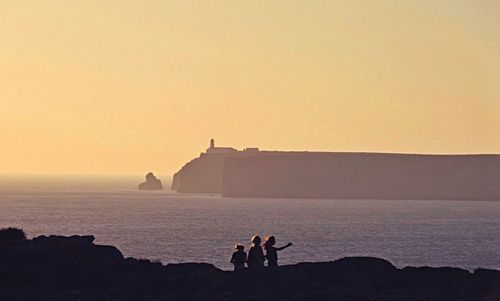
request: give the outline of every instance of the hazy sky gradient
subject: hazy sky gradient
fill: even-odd
[[[0,0],[0,173],[143,173],[151,170],[161,174],[171,174],[205,148],[212,136],[218,144],[241,148],[248,146],[282,150],[363,151],[429,153],[500,153],[500,1],[464,0],[376,1],[234,1],[90,1],[15,1]]]

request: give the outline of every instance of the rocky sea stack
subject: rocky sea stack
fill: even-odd
[[[146,178],[146,182],[141,183],[138,187],[139,190],[161,190],[163,189],[161,181],[158,179],[156,177],[152,172],[150,172],[144,177]]]
[[[332,300],[355,301],[378,300],[391,301],[402,300],[500,301],[500,270],[477,269],[473,272],[457,268],[408,267],[399,269],[386,260],[368,257],[357,257],[343,258],[332,262],[312,263],[301,263],[268,270],[233,272],[223,271],[207,263],[167,264],[132,258],[125,258],[116,247],[93,244],[94,236],[42,236],[31,239],[18,239],[11,241],[0,242],[0,300],[302,300]]]

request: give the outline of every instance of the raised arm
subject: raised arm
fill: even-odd
[[[293,245],[292,244],[291,242],[286,245],[281,247],[276,248],[277,251],[279,251],[287,248]]]

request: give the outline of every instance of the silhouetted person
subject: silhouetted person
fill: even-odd
[[[230,261],[234,266],[234,271],[240,271],[245,269],[245,264],[247,261],[247,255],[244,251],[244,246],[238,243],[235,247],[236,251],[233,253]]]
[[[278,265],[277,261],[278,261],[278,251],[285,249],[293,245],[291,244],[293,243],[288,243],[287,245],[280,247],[275,247],[276,240],[274,236],[269,236],[265,242],[264,245],[265,250],[266,248],[266,257],[268,261],[268,267],[277,267]]]
[[[265,257],[261,245],[260,247],[261,242],[261,238],[257,235],[252,237],[252,240],[253,246],[250,248],[248,256],[248,267],[251,268],[256,268],[263,267],[264,265]]]

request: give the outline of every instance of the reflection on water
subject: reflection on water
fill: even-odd
[[[357,200],[245,199],[204,196],[180,195],[169,192],[141,192],[133,190],[89,190],[67,189],[63,191],[24,190],[0,187],[0,227],[15,226],[23,228],[29,236],[48,234],[94,234],[98,243],[115,245],[127,256],[158,259],[164,263],[177,262],[208,262],[225,269],[230,267],[229,260],[234,244],[239,241],[249,247],[252,234],[274,234],[279,245],[292,241],[294,246],[280,253],[280,264],[304,261],[326,261],[345,256],[361,255],[383,257],[400,266],[410,265],[457,266],[472,269],[479,267],[500,268],[500,202],[474,201],[409,201]]]

